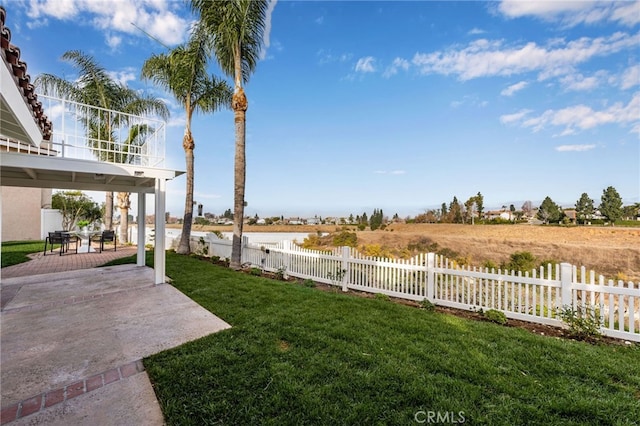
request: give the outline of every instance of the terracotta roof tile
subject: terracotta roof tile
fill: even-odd
[[[34,86],[30,83],[31,78],[27,71],[27,63],[20,59],[21,53],[19,48],[11,43],[11,32],[9,28],[5,26],[6,16],[6,11],[4,7],[0,6],[0,55],[4,63],[14,73],[16,85],[22,93],[26,103],[30,106],[31,111],[35,121],[41,129],[44,140],[50,140],[52,133],[52,123],[44,113],[41,102],[38,99]]]

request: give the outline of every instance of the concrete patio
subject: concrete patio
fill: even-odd
[[[145,357],[230,327],[229,325],[194,302],[169,284],[155,285],[153,269],[131,265],[123,265],[6,278],[11,273],[16,273],[17,267],[2,268],[2,298],[0,369],[2,405],[0,424],[25,425],[42,424],[163,425],[163,417],[141,360]],[[90,253],[40,257],[22,265],[21,272],[31,263],[31,273],[40,272],[38,262],[66,262],[77,267],[81,256],[86,256],[87,262],[96,262],[102,254]]]

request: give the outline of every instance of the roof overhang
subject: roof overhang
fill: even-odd
[[[3,60],[0,66],[0,133],[10,138],[18,140],[27,141],[35,146],[39,146],[43,138],[42,132],[33,117],[32,109],[27,104],[15,80],[14,74],[9,69],[9,65]]]
[[[108,163],[85,160],[54,157],[7,152],[0,152],[0,185],[8,186],[87,190],[113,192],[148,193],[154,193],[156,179],[169,180],[186,173],[182,171],[137,166],[133,165]]]

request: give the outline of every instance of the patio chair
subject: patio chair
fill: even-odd
[[[99,243],[99,253],[105,250],[104,246],[105,242],[110,243],[108,242],[113,242],[113,250],[117,252],[117,238],[115,232],[107,230],[102,232],[102,233],[91,238],[89,245],[91,242],[95,242]]]
[[[67,232],[63,232],[62,235],[66,242],[66,252],[70,251],[70,248],[71,244],[74,244],[74,250],[77,255],[78,251],[78,248],[79,242],[81,246],[81,242],[80,239],[77,235]]]
[[[78,239],[76,236],[72,236],[70,233],[62,231],[57,231],[53,232],[49,232],[47,237],[45,239],[45,245],[44,249],[43,256],[46,256],[47,246],[50,243],[50,253],[52,253],[55,245],[58,244],[60,245],[60,250],[59,254],[60,256],[64,253],[70,251],[70,244],[73,243],[75,244],[75,252],[78,253]]]

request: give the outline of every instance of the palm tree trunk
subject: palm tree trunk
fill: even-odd
[[[184,216],[181,236],[178,248],[176,253],[183,254],[190,254],[190,237],[192,225],[193,215],[194,178],[194,150],[195,146],[190,129],[186,129],[183,141],[183,147],[185,151],[186,163],[186,191]]]
[[[130,193],[118,193],[117,197],[118,203],[118,207],[120,211],[121,217],[119,231],[119,236],[118,238],[121,243],[125,244],[129,242],[128,237],[128,215],[130,207]]]
[[[113,197],[113,192],[107,192],[105,198],[105,211],[104,224],[106,230],[112,230],[113,226],[113,208],[114,204]]]
[[[232,103],[232,107],[234,111],[235,131],[236,138],[235,143],[234,184],[234,222],[233,229],[232,252],[230,267],[238,271],[241,267],[242,253],[242,235],[244,214],[246,165],[245,148],[246,118],[246,112],[248,104],[245,94],[241,86],[233,95]]]

